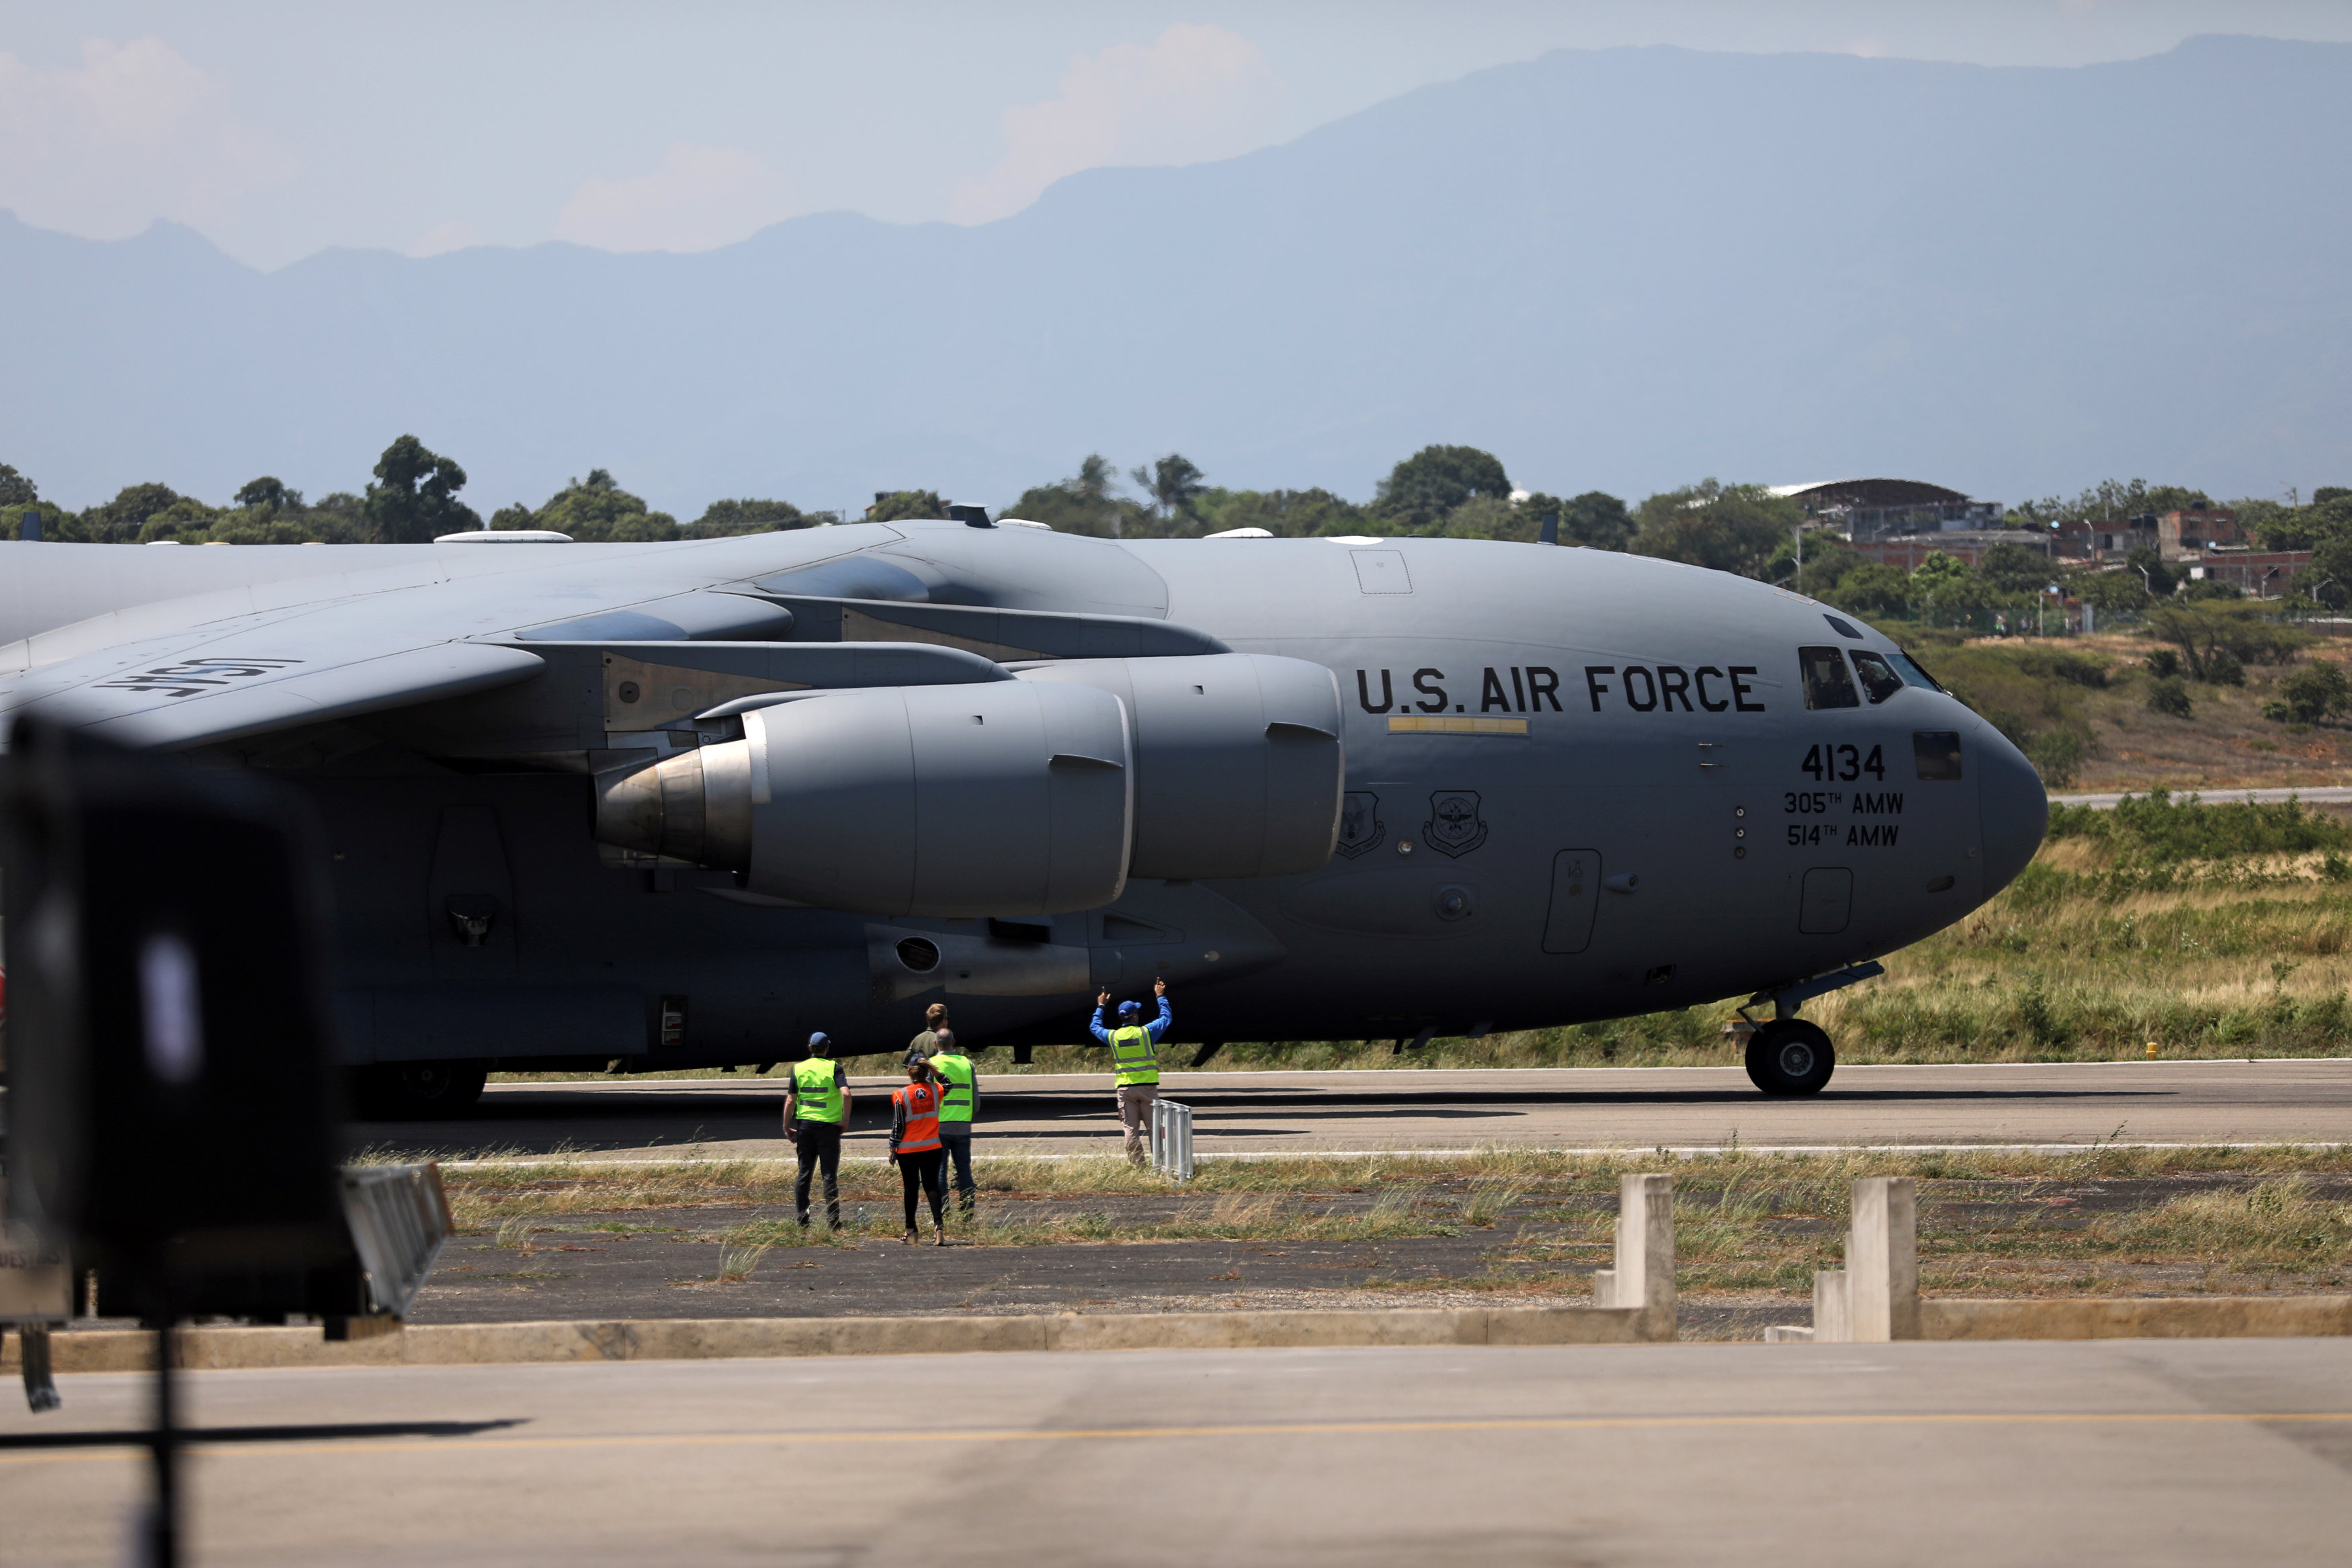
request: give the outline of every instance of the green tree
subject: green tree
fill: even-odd
[[[277,516],[261,507],[225,513],[211,524],[208,542],[236,545],[278,545],[323,542],[314,526],[298,512]]]
[[[2352,602],[2352,535],[2340,535],[2314,540],[2312,559],[2298,579],[2298,589],[2312,599],[2335,610]]]
[[[2352,681],[2341,665],[2332,661],[2315,660],[2284,676],[2278,684],[2278,699],[2263,705],[2263,716],[2283,722],[2314,725],[2352,710]]]
[[[1486,452],[1465,445],[1431,445],[1398,464],[1381,484],[1371,511],[1412,530],[1423,529],[1440,521],[1474,497],[1482,496],[1507,500],[1512,488],[1500,460]]]
[[[480,528],[480,517],[454,497],[467,481],[463,469],[452,459],[431,453],[415,435],[404,434],[386,448],[373,470],[374,479],[366,492],[366,513],[372,541],[383,543],[423,543],[445,534]]]
[[[619,487],[608,471],[596,467],[585,480],[574,479],[537,511],[532,527],[562,532],[581,542],[641,542],[674,539],[680,535],[676,520],[668,514],[652,510],[642,498]]]
[[[2070,592],[2101,616],[2142,613],[2155,603],[2138,572],[2126,569],[2119,570],[2084,570],[2071,576],[2065,583]]]
[[[0,462],[0,507],[22,507],[33,505],[38,500],[37,485],[12,465]]]
[[[338,544],[364,542],[370,535],[364,497],[350,492],[337,491],[305,505],[304,522],[322,542]]]
[[[1195,498],[1194,508],[1205,532],[1216,532],[1246,528],[1261,528],[1280,538],[1368,533],[1363,508],[1325,489],[1254,491],[1211,488]]]
[[[1534,542],[1538,537],[1542,518],[1529,507],[1514,504],[1505,497],[1479,495],[1460,504],[1435,526],[1422,531],[1433,536],[1516,542]]]
[[[2046,526],[2052,522],[2091,519],[2116,520],[2171,511],[2206,508],[2212,506],[2211,498],[2203,491],[2172,485],[2149,486],[2144,479],[2135,478],[2127,482],[2107,479],[2068,500],[2054,497],[2023,503],[2011,509],[2008,519],[2011,526]]]
[[[212,528],[225,514],[192,497],[184,497],[147,518],[136,538],[141,544],[169,540],[190,544],[210,542]]]
[[[2140,578],[2147,591],[2159,599],[2168,596],[2176,586],[2177,579],[2162,560],[2159,552],[2152,547],[2143,545],[2127,551],[2125,559],[2126,570]]]
[[[1651,496],[1638,508],[1639,530],[1630,546],[1632,552],[1676,560],[1760,579],[1783,543],[1805,519],[1797,505],[1756,485],[1725,486],[1710,477],[1696,486]]]
[[[2193,716],[2193,701],[2186,685],[2179,675],[2159,677],[2152,683],[2145,706],[2151,711],[2186,720]]]
[[[2057,574],[2049,558],[2039,551],[2019,544],[1996,543],[1985,550],[1978,564],[1978,575],[1990,587],[2004,593],[2029,593],[2041,591],[2054,580]]]
[[[743,498],[714,500],[685,531],[696,537],[724,537],[806,528],[819,522],[834,520],[831,515],[811,516],[785,500]]]
[[[1833,591],[1847,575],[1864,563],[1862,558],[1838,536],[1825,529],[1808,528],[1792,532],[1775,551],[1764,569],[1763,579],[1820,599]]]
[[[1153,507],[1163,520],[1192,515],[1198,497],[1206,489],[1202,471],[1181,455],[1172,453],[1156,459],[1151,465],[1136,467],[1130,474],[1137,485],[1151,497]]]
[[[877,492],[874,505],[865,509],[864,519],[869,522],[887,522],[905,519],[929,520],[945,518],[946,504],[935,490],[908,490]]]
[[[2239,600],[2244,597],[2243,591],[2235,584],[2216,579],[2194,579],[2180,585],[2175,596],[2186,601],[2208,601]]]
[[[136,541],[148,519],[183,499],[179,494],[162,483],[149,482],[124,486],[112,500],[87,509],[76,519],[75,535],[85,542],[122,543]]]
[[[1624,501],[1615,496],[1595,490],[1572,497],[1560,515],[1560,538],[1566,544],[1571,538],[1584,547],[1618,551],[1628,550],[1637,527]]]
[[[1059,531],[1105,538],[1122,538],[1146,522],[1144,509],[1134,502],[1113,494],[1119,481],[1115,466],[1098,454],[1088,454],[1076,475],[1053,484],[1030,488],[999,515],[1043,523]]]
[[[2269,620],[2259,604],[2241,600],[2235,602],[2160,603],[2150,609],[2147,623],[2151,633],[2178,651],[2189,676],[2204,684],[2235,685],[2242,681],[2242,666],[2251,663],[2285,664],[2312,641],[2310,634]]]
[[[1891,615],[1903,613],[1909,608],[1912,590],[1909,576],[1895,567],[1877,561],[1862,561],[1843,575],[1829,591],[1819,596],[1838,607],[1866,615]]]
[[[1557,539],[1560,545],[1621,551],[1627,549],[1635,531],[1633,520],[1622,498],[1593,490],[1566,500],[1543,493],[1533,494],[1516,505],[1519,512],[1532,519],[1538,533],[1546,517],[1558,517]]]
[[[290,489],[276,477],[265,476],[249,481],[236,492],[234,498],[238,506],[249,508],[267,508],[272,516],[282,510],[300,510],[304,507],[300,492]]]

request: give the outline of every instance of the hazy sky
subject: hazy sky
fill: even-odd
[[[2352,0],[1526,0],[1463,4],[957,4],[548,3],[544,0],[173,5],[157,0],[10,0],[0,11],[0,204],[33,225],[95,237],[121,237],[163,217],[192,225],[240,259],[274,267],[331,245],[432,252],[561,239],[616,250],[711,248],[799,214],[846,208],[891,221],[984,222],[1021,209],[1053,180],[1090,166],[1218,159],[1282,140],[1414,87],[1559,47],[1658,44],[1744,52],[1822,50],[1992,64],[2070,65],[2158,53],[2199,32],[2352,41]]]

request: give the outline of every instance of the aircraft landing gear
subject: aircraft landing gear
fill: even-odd
[[[1818,1093],[1829,1082],[1835,1065],[1835,1051],[1827,1034],[1815,1024],[1798,1019],[1780,1019],[1760,1026],[1748,1038],[1745,1062],[1748,1074],[1759,1090],[1771,1096],[1799,1096]]]
[[[358,1069],[352,1074],[352,1110],[360,1119],[371,1121],[413,1121],[463,1115],[476,1104],[487,1082],[487,1063],[458,1061],[407,1063],[382,1063]]]

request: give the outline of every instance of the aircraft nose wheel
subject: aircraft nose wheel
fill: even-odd
[[[469,1061],[442,1061],[374,1065],[355,1070],[352,1084],[352,1109],[362,1121],[401,1121],[460,1116],[478,1102],[487,1081],[487,1064]]]
[[[1745,1065],[1748,1074],[1760,1092],[1772,1096],[1796,1096],[1818,1093],[1830,1080],[1835,1065],[1835,1051],[1826,1032],[1810,1022],[1794,1019],[1775,1020],[1755,1030],[1747,1042]]]

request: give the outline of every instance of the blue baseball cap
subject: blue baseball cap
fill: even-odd
[[[1130,999],[1121,1003],[1118,1009],[1120,1016],[1134,1016],[1140,1014],[1141,1009],[1139,1002]]]
[[[831,1044],[829,1036],[821,1030],[811,1034],[808,1043],[810,1049],[823,1048]]]

